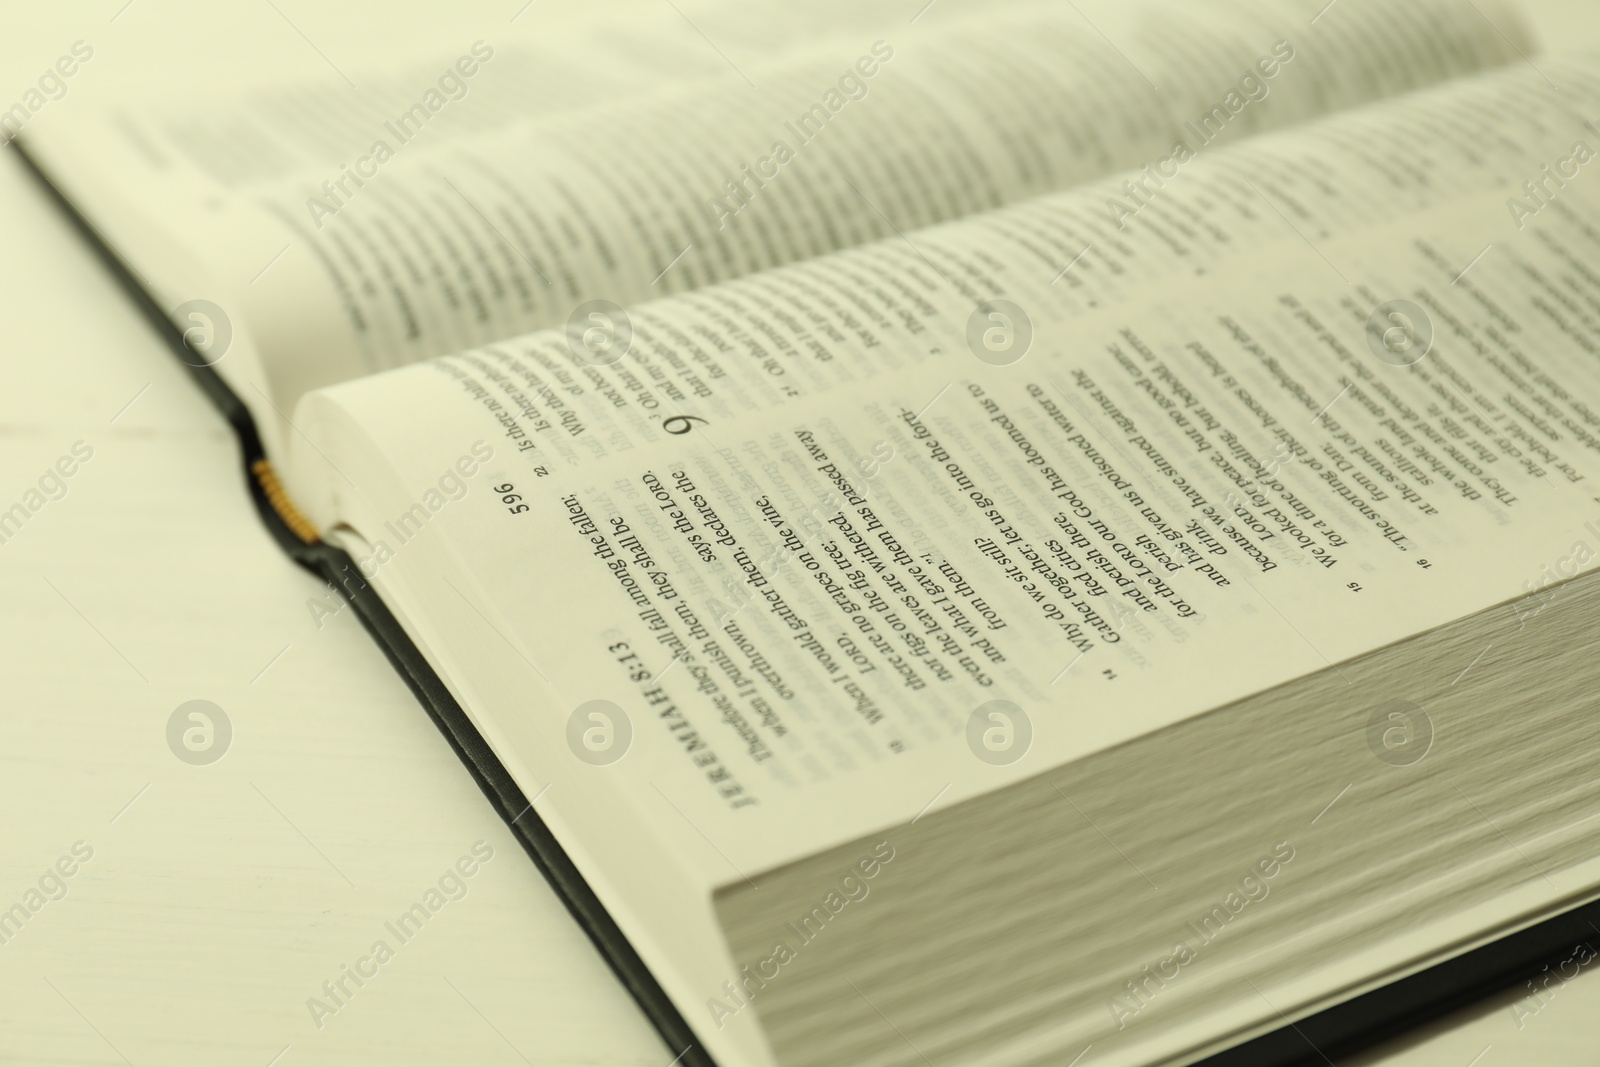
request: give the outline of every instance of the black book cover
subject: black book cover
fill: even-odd
[[[488,744],[348,554],[320,540],[289,503],[264,452],[252,415],[115,250],[72,203],[18,139],[10,143],[28,171],[155,330],[189,370],[191,378],[225,416],[238,438],[246,480],[261,519],[282,549],[299,564],[340,591],[484,793],[661,1036],[683,1067],[717,1067],[712,1058]],[[1292,1067],[1331,1063],[1523,981],[1570,955],[1576,946],[1600,940],[1600,900],[1596,900],[1299,1020],[1208,1057],[1195,1067]]]

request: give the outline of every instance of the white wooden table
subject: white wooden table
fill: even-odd
[[[38,889],[47,901],[0,945],[0,1064],[607,1064],[664,1067],[672,1058],[486,803],[435,729],[348,611],[319,626],[307,603],[320,589],[270,544],[247,501],[232,440],[216,415],[2,148],[0,155],[0,512],[19,500],[79,440],[94,451],[65,488],[0,547],[0,914]],[[507,27],[522,1],[386,4],[381,20],[303,0],[206,5],[160,0],[97,0],[62,10],[8,3],[0,27],[0,109],[20,96],[76,39],[91,42],[96,55],[35,121],[159,77],[203,91],[243,79],[326,71],[363,51],[475,40],[487,25],[534,36],[556,0],[545,0]],[[1535,1014],[1513,1012],[1514,993],[1365,1061],[1449,1067],[1592,1063],[1600,978],[1580,977]],[[209,766],[182,762],[167,745],[168,718],[191,699],[222,707],[234,731],[226,756]],[[402,945],[385,929],[480,840],[495,854],[417,935]],[[318,1019],[307,1005],[384,938],[395,956]],[[1536,4],[1557,39],[1597,39],[1578,0]]]

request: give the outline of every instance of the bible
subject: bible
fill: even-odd
[[[151,103],[21,131],[17,147],[233,423],[262,519],[309,572],[308,626],[353,607],[683,1063],[785,1065],[1319,1063],[1525,977],[1588,940],[1600,890],[1595,666],[1583,647],[1600,525],[1600,193],[1592,187],[1600,93],[1593,57],[1540,52],[1513,4],[1346,0],[1317,12],[1286,2],[1201,5],[1010,3],[893,23],[839,3],[747,28],[761,63],[665,57],[641,70],[625,40],[594,37],[602,77],[552,83],[561,47],[542,59],[480,41],[356,93],[296,86],[210,103]]]

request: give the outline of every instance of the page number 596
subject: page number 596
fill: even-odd
[[[506,505],[508,511],[512,514],[524,513],[529,511],[529,505],[523,501],[522,496],[515,492],[513,483],[505,483],[494,487],[494,491],[501,495],[502,502]]]

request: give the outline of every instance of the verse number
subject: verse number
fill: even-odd
[[[686,434],[692,430],[694,423],[706,424],[708,420],[699,416],[683,415],[675,415],[663,419],[662,428],[669,434],[678,435]]]
[[[515,492],[513,483],[505,483],[494,487],[495,492],[501,494],[502,502],[507,506],[507,510],[512,514],[524,513],[529,511],[529,505],[523,502],[522,496]]]

